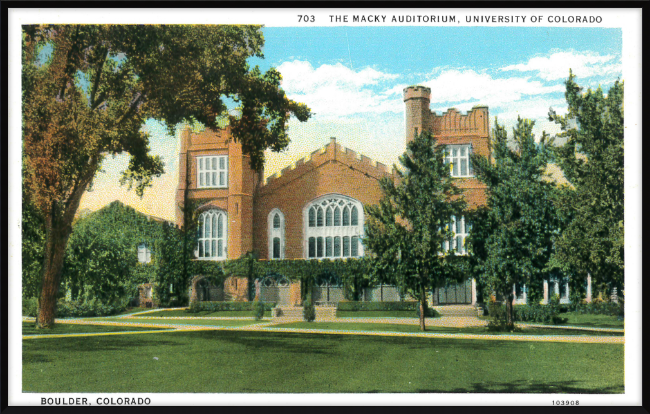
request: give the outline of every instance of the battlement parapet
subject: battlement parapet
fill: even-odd
[[[433,135],[449,135],[470,134],[487,135],[489,132],[489,115],[487,106],[475,106],[465,114],[463,114],[455,108],[451,108],[439,115],[432,111],[431,114],[431,124]]]
[[[404,97],[404,101],[419,98],[423,99],[430,100],[431,92],[431,88],[425,86],[419,85],[414,86],[410,86],[403,89]]]
[[[395,171],[384,164],[373,160],[366,156],[336,143],[334,138],[327,145],[314,151],[309,155],[301,159],[270,176],[266,179],[260,191],[264,192],[270,191],[282,182],[293,179],[328,162],[335,160],[376,178],[380,178],[386,175],[395,175]]]

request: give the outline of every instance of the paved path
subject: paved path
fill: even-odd
[[[124,321],[124,319],[138,319],[136,318],[117,318],[116,322],[110,321],[100,321],[89,319],[57,319],[56,323],[95,325],[146,327],[164,329],[153,331],[131,331],[66,334],[23,335],[23,339],[34,339],[91,336],[99,336],[146,333],[163,333],[184,331],[214,330],[301,333],[338,335],[390,336],[459,339],[532,341],[551,342],[596,343],[610,343],[623,344],[626,339],[622,336],[529,335],[505,334],[500,335],[490,334],[476,334],[421,332],[410,333],[400,332],[386,332],[347,330],[310,329],[284,328],[275,326],[267,322],[241,326],[194,325],[188,324],[158,324],[154,322],[138,322]],[[374,323],[387,323],[410,324],[417,324],[417,318],[336,318],[330,322],[366,322],[370,320]],[[34,318],[23,317],[23,321],[34,321]],[[458,325],[430,325],[426,326],[460,326]]]

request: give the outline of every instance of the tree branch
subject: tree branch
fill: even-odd
[[[91,110],[93,110],[98,106],[98,102],[94,100],[98,89],[105,62],[108,56],[109,51],[107,50],[104,54],[103,52],[96,70],[95,78],[94,80],[90,98]]]

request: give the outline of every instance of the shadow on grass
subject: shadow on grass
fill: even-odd
[[[163,346],[184,346],[186,343],[179,341],[164,340],[160,334],[151,334],[156,335],[155,339],[148,339],[144,337],[146,334],[136,336],[139,338],[125,338],[121,335],[115,336],[77,337],[56,338],[48,339],[48,338],[26,341],[23,342],[23,355],[27,351],[34,352],[31,350],[42,348],[44,343],[49,343],[53,344],[55,340],[57,352],[68,352],[72,353],[87,352],[116,351],[122,351],[135,348]],[[53,341],[51,342],[41,342],[43,341]]]
[[[545,382],[533,382],[520,380],[504,383],[477,383],[465,388],[457,388],[449,390],[429,389],[422,389],[417,391],[421,393],[522,393],[539,393],[562,394],[601,394],[624,393],[624,386],[595,387],[587,388],[578,385],[582,382],[573,380],[567,381]]]

